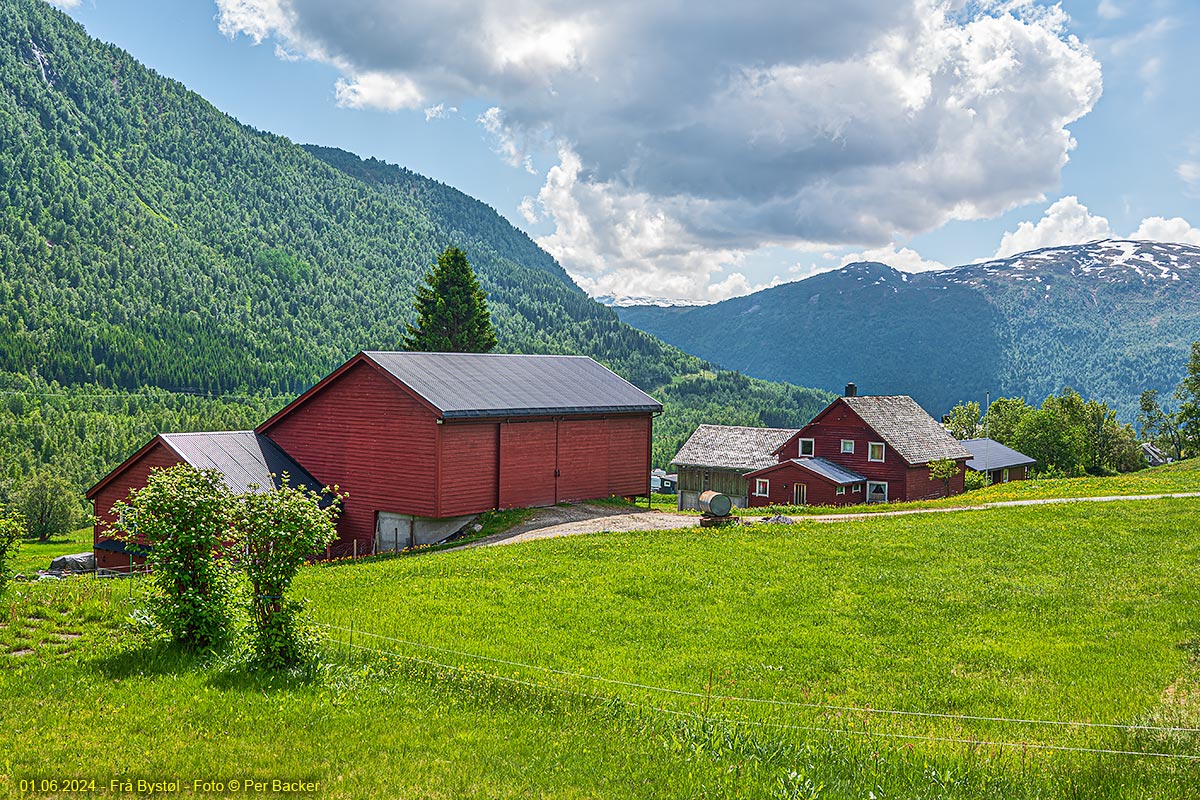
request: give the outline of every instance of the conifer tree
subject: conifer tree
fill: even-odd
[[[456,247],[450,247],[438,256],[437,263],[431,271],[425,275],[424,282],[418,289],[415,305],[417,316],[416,324],[408,325],[403,344],[405,349],[411,351],[487,353],[493,349],[497,340],[492,326],[486,298],[464,252]]]

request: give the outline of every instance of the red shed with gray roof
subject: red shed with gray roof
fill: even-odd
[[[94,532],[94,548],[98,568],[121,569],[144,560],[123,544],[111,538],[111,526],[116,520],[111,510],[114,504],[127,498],[131,490],[144,487],[152,470],[187,464],[198,469],[214,469],[220,472],[229,489],[240,494],[255,488],[266,490],[278,486],[284,474],[289,476],[291,484],[317,489],[322,485],[267,437],[251,431],[227,432],[175,433],[158,435],[89,490],[87,496],[94,504],[97,521]]]

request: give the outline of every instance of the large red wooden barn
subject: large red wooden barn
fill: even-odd
[[[844,397],[838,398],[798,431],[760,430],[773,434],[789,434],[774,450],[746,454],[744,429],[729,429],[726,436],[710,428],[693,435],[706,443],[707,459],[689,440],[674,461],[680,466],[680,503],[683,508],[685,487],[700,490],[717,487],[711,483],[729,463],[728,447],[738,448],[739,463],[761,462],[755,469],[741,471],[747,506],[786,505],[844,505],[860,503],[919,500],[963,492],[965,465],[972,453],[950,435],[909,396],[859,396],[851,383]],[[945,459],[955,460],[960,468],[949,484],[931,477],[929,463]],[[767,436],[763,441],[778,441]]]
[[[337,485],[348,496],[338,525],[343,550],[354,549],[360,553],[436,542],[459,529],[471,516],[492,509],[556,504],[563,501],[649,493],[652,421],[661,404],[590,358],[580,356],[361,352],[256,429],[255,436],[277,448],[320,485]],[[146,481],[150,467],[178,463],[177,452],[154,449],[153,442],[103,480],[90,493],[100,513]],[[108,537],[104,524],[97,525],[97,553]]]

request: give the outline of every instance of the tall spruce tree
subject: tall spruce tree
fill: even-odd
[[[497,341],[492,325],[486,298],[464,252],[456,247],[450,247],[438,256],[436,265],[425,275],[423,284],[418,288],[415,306],[417,313],[417,323],[408,325],[403,343],[405,349],[411,351],[486,353],[493,349]]]

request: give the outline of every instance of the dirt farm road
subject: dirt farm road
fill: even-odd
[[[508,530],[465,545],[469,547],[515,544],[540,539],[593,533],[650,530],[668,530],[699,526],[700,517],[696,515],[582,503],[536,509],[531,518]],[[793,518],[797,522],[837,523],[881,517],[988,510],[994,508],[1053,504],[1128,501],[1143,501],[1174,498],[1200,498],[1200,492],[1144,495],[1123,495],[1065,498],[1051,498],[1005,501],[977,505],[927,509],[910,509],[870,513],[802,515]],[[744,517],[746,523],[756,522],[758,518]]]

